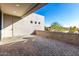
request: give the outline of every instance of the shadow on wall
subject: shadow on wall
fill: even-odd
[[[13,24],[22,19],[23,18],[18,17],[5,14],[3,16],[3,29]]]
[[[40,21],[40,17],[42,17],[38,15],[34,13],[24,18],[22,18],[14,16],[4,14],[3,25],[4,29],[3,27],[3,33],[2,31],[3,37],[7,36],[5,37],[12,36],[20,36],[28,34],[27,35],[29,34],[34,35],[35,33],[35,31],[33,30],[42,29],[43,29],[43,26],[42,25],[44,24],[40,25],[39,23],[35,24],[36,19],[37,21],[37,16],[39,18],[38,21],[39,22],[43,23],[41,22],[43,21]],[[32,23],[29,21],[33,20],[35,22]],[[41,28],[39,27],[42,26]],[[33,16],[34,16],[34,17],[33,18]],[[42,18],[43,20],[43,17]],[[13,24],[13,25],[12,26],[12,24]]]

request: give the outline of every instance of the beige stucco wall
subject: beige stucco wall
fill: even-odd
[[[23,18],[15,17],[16,16],[13,17],[9,15],[4,15],[3,18],[3,25],[2,34],[2,38],[7,37],[12,37],[12,33],[14,37],[15,36],[20,36],[29,35],[33,33],[35,29],[36,30],[44,30],[44,16],[39,15],[34,13],[31,14]],[[35,24],[35,20],[37,23],[37,24]],[[12,22],[13,22],[13,26],[12,27]],[[38,23],[39,21],[40,23],[39,25]],[[31,21],[34,23],[29,22]],[[13,32],[12,30],[13,27]],[[13,21],[12,20],[13,18]]]

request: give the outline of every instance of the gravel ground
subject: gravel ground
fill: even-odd
[[[31,38],[24,38],[25,40],[20,42],[12,43],[4,45],[0,45],[0,55],[3,56],[79,56],[79,47],[77,46],[76,46],[62,42],[56,40],[44,38],[42,37],[33,37]]]

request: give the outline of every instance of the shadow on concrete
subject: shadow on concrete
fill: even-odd
[[[32,35],[36,35],[36,29],[35,31],[30,34]]]

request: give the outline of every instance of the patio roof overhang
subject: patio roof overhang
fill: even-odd
[[[6,14],[10,15],[19,16],[17,17],[22,17],[30,14],[31,13],[32,13],[37,10],[44,6],[45,5],[47,4],[45,3],[1,3],[0,6],[1,11]]]

